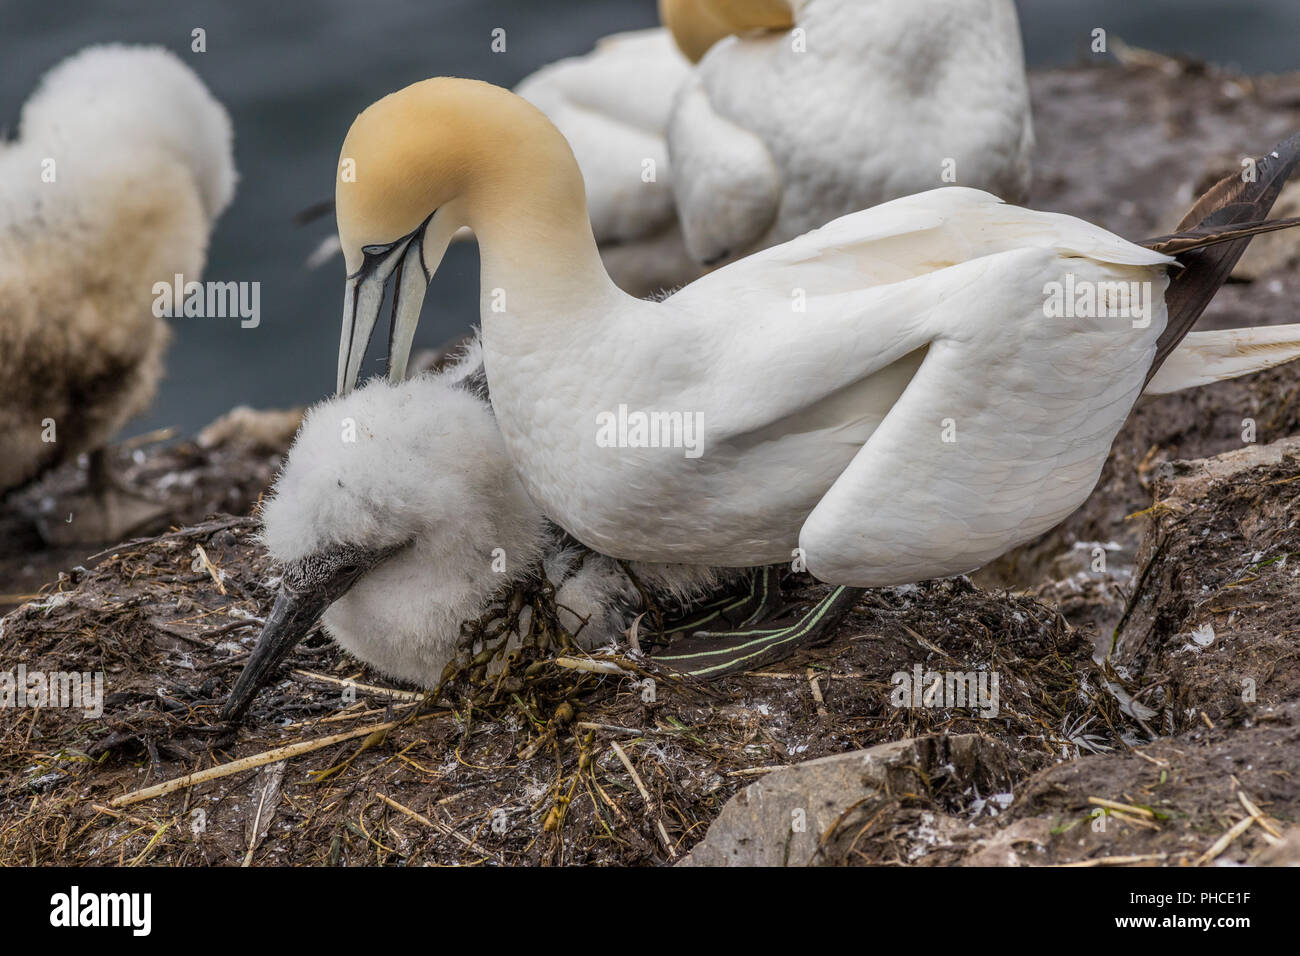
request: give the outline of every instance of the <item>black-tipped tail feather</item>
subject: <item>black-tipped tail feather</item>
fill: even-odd
[[[1234,173],[1219,181],[1194,204],[1173,234],[1144,241],[1142,245],[1176,257],[1183,268],[1173,276],[1165,297],[1168,309],[1167,327],[1158,340],[1156,355],[1147,377],[1148,382],[1189,332],[1240,259],[1253,236],[1299,225],[1300,219],[1267,221],[1267,216],[1292,173],[1300,163],[1300,134],[1296,134],[1253,163],[1253,178]]]

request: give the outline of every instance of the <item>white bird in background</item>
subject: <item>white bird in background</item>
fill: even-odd
[[[153,47],[99,46],[84,49],[51,70],[23,108],[17,139],[0,145],[0,493],[23,486],[66,459],[92,452],[92,488],[101,507],[102,533],[116,540],[139,503],[110,486],[101,450],[114,433],[153,399],[162,370],[162,357],[170,334],[167,321],[154,315],[153,283],[201,276],[212,225],[233,198],[236,180],[230,117],[193,71],[167,50]],[[76,529],[83,533],[94,524],[79,516]]]
[[[679,91],[667,136],[678,215],[690,255],[701,264],[714,264],[794,238],[833,219],[896,198],[951,183],[987,190],[1010,202],[1023,202],[1028,194],[1033,136],[1021,36],[1013,0],[680,0],[661,13],[689,51],[708,50]],[[708,44],[720,21],[736,35]]]
[[[549,64],[520,82],[514,91],[541,109],[566,138],[582,171],[592,226],[606,270],[620,289],[644,297],[679,287],[720,262],[794,237],[839,216],[950,181],[987,189],[1013,202],[1027,198],[1033,137],[1019,25],[1012,0],[660,0],[661,28],[615,34],[599,41],[592,52]],[[308,261],[316,266],[339,251],[333,235]],[[452,241],[469,238],[462,229]]]
[[[794,559],[836,589],[794,626],[753,629],[722,648],[675,655],[686,669],[706,674],[754,663],[824,633],[862,589],[971,571],[1053,526],[1081,504],[1095,484],[1112,440],[1153,373],[1183,339],[1253,235],[1295,222],[1260,223],[1300,157],[1300,136],[1259,161],[1256,183],[1230,176],[1199,201],[1174,235],[1139,246],[1073,217],[1016,208],[972,188],[941,188],[841,218],[805,236],[724,267],[659,302],[631,298],[613,285],[601,263],[586,212],[582,177],[562,136],[536,108],[507,91],[476,81],[440,78],[417,83],[372,105],[355,120],[342,150],[372,174],[337,186],[338,225],[348,270],[340,360],[340,392],[352,388],[391,275],[401,273],[394,296],[389,373],[400,379],[426,287],[456,229],[468,224],[480,239],[484,367],[504,443],[529,495],[547,516],[588,547],[623,560],[749,568]],[[700,423],[704,448],[696,458],[664,433],[603,443],[600,422],[614,411]],[[1053,307],[1053,288],[1093,289],[1092,303],[1074,297]],[[1295,341],[1268,349],[1276,362],[1300,355]],[[1202,341],[1195,355],[1214,365],[1214,352]],[[1235,374],[1229,362],[1211,376]]]
[[[678,224],[666,138],[670,112],[676,91],[689,75],[691,67],[666,29],[658,28],[611,35],[599,41],[591,53],[558,61],[532,74],[517,85],[515,91],[543,111],[568,140],[583,174],[591,223],[607,270],[621,289],[641,297],[678,286],[698,276],[702,271],[686,252]]]
[[[476,620],[509,589],[544,575],[554,585],[558,621],[584,649],[607,643],[622,634],[641,605],[640,585],[652,595],[656,605],[681,608],[737,579],[737,573],[705,567],[633,563],[625,570],[613,559],[585,550],[549,523],[527,495],[510,462],[486,397],[479,344],[475,340],[456,362],[441,372],[422,374],[395,385],[378,378],[348,396],[324,401],[309,412],[263,512],[263,541],[283,571],[282,586],[253,653],[222,712],[225,719],[239,719],[278,664],[323,614],[325,630],[347,651],[384,674],[432,689],[456,653],[462,622]],[[742,594],[710,606],[737,621],[764,607],[771,595]],[[690,620],[708,621],[708,609]]]

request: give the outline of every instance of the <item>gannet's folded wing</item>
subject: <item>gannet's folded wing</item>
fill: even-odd
[[[1027,209],[1006,204],[992,194],[967,187],[945,187],[908,196],[835,219],[820,228],[715,271],[682,290],[678,295],[715,289],[720,283],[769,289],[775,295],[788,300],[791,284],[806,288],[810,295],[843,292],[926,274],[980,257],[1020,248],[1047,248],[1067,258],[1082,257],[1123,265],[1144,265],[1174,262],[1170,257],[1130,242],[1098,226],[1067,215]]]
[[[1143,386],[1164,321],[1163,295],[1168,279],[1158,266],[1124,266],[1083,258],[1063,259],[1048,250],[1027,249],[998,254],[951,270],[958,271],[984,264],[985,272],[962,301],[936,301],[925,323],[932,335],[920,367],[884,417],[805,522],[799,538],[811,572],[829,583],[877,587],[970,571],[1052,527],[1082,503],[1094,486],[1111,444]],[[1120,318],[1049,317],[1043,309],[1043,287],[1070,269],[1081,282],[1146,282],[1159,303],[1148,326]]]
[[[1163,291],[1169,257],[1134,245],[1080,220],[1005,206],[988,194],[966,189],[944,189],[881,205],[711,273],[675,294],[674,301],[698,315],[710,372],[705,381],[728,383],[729,397],[710,429],[720,440],[770,428],[778,421],[794,417],[841,390],[852,387],[937,338],[997,337],[999,349],[1013,356],[1023,327],[1040,331],[1049,281],[1061,283],[1070,272],[1097,279],[1149,282]],[[698,393],[701,408],[714,407],[703,386],[683,390],[688,402]],[[1163,327],[1163,301],[1152,303],[1159,317],[1151,324]],[[718,302],[728,302],[726,314],[719,318]],[[748,321],[734,320],[732,308]]]

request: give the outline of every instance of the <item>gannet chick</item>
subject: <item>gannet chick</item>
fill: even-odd
[[[1297,220],[1263,221],[1300,158],[1300,134],[1256,161],[1256,178],[1227,177],[1197,202],[1174,234],[1134,243],[1074,217],[1009,206],[988,193],[964,187],[942,188],[882,204],[716,270],[659,302],[627,297],[604,272],[587,218],[581,176],[563,138],[535,108],[507,91],[474,81],[440,78],[417,83],[374,103],[353,123],[342,150],[371,173],[336,189],[339,231],[348,268],[339,368],[341,392],[353,386],[391,275],[404,263],[394,294],[389,372],[403,370],[423,296],[453,230],[468,224],[480,239],[484,368],[505,447],[530,496],[550,519],[588,547],[623,560],[743,567],[793,560],[836,590],[791,627],[757,627],[739,641],[757,656],[819,638],[864,589],[966,573],[1052,528],[1085,501],[1132,406],[1191,329],[1254,234],[1297,225]],[[1241,340],[1223,350],[1199,341],[1186,368],[1202,380],[1243,366]],[[616,412],[642,426],[603,442],[599,423]],[[703,649],[682,663],[695,674],[746,665],[744,657],[704,665]]]
[[[1020,30],[1013,0],[679,0],[675,18],[664,17],[692,54],[701,46],[697,33],[704,32],[707,51],[677,94],[668,137],[678,215],[689,252],[699,263],[714,265],[793,238],[846,214],[946,184],[972,186],[1017,203],[1027,199],[1033,138]],[[736,36],[708,44],[720,21]]]
[[[75,54],[47,73],[23,109],[16,140],[0,145],[0,493],[27,484],[61,462],[85,452],[97,452],[126,421],[145,408],[155,393],[170,332],[166,320],[153,315],[153,283],[200,277],[213,224],[232,199],[236,182],[230,117],[193,71],[170,52],[156,47],[95,46]]]
[[[585,649],[609,642],[625,630],[641,603],[637,583],[669,607],[686,605],[736,576],[707,567],[632,564],[634,579],[612,559],[583,549],[547,521],[528,496],[510,462],[485,395],[479,344],[474,340],[457,362],[440,373],[424,373],[395,385],[378,378],[349,395],[324,401],[309,411],[263,512],[263,541],[283,572],[281,588],[251,657],[222,714],[236,720],[283,657],[322,616],[326,632],[350,654],[388,676],[427,688],[435,687],[457,648],[463,622],[478,619],[504,591],[544,575],[555,585],[558,620]]]

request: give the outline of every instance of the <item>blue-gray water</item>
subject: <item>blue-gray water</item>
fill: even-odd
[[[376,97],[436,73],[470,76],[509,86],[548,61],[587,51],[598,36],[657,23],[654,0],[271,0],[157,0],[146,2],[4,0],[0,12],[0,128],[14,126],[21,105],[43,70],[86,44],[111,41],[159,43],[173,49],[195,68],[233,115],[241,180],[237,199],[216,228],[206,278],[261,282],[261,326],[243,330],[236,319],[177,319],[166,379],[154,408],[131,425],[130,433],[170,424],[190,433],[237,403],[267,407],[311,403],[334,386],[341,296],[341,260],[311,273],[302,268],[303,259],[330,226],[301,229],[291,224],[295,212],[332,194],[337,150],[353,117]],[[1064,64],[1086,55],[1090,31],[1100,26],[1129,43],[1171,53],[1184,52],[1256,73],[1300,68],[1300,0],[1019,0],[1030,66]],[[438,345],[477,318],[477,252],[471,245],[451,250],[430,291],[416,345]],[[499,26],[507,31],[506,53],[490,52],[491,31]],[[207,52],[190,52],[191,30],[206,29]]]

